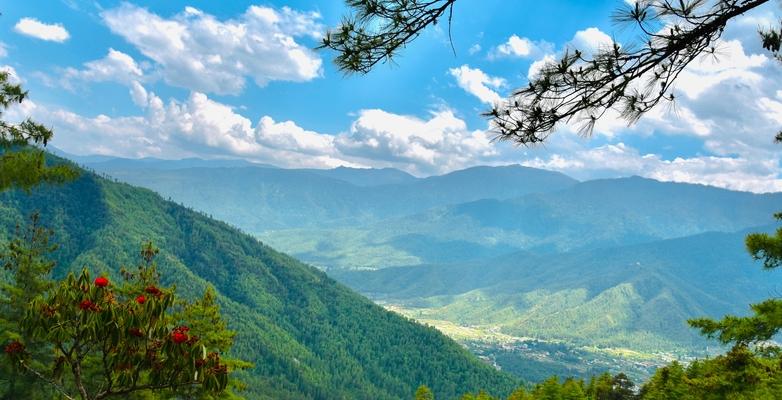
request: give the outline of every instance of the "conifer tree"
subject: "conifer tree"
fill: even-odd
[[[414,399],[417,400],[434,400],[434,396],[430,389],[425,385],[420,385],[422,386],[419,386],[415,393]]]
[[[44,151],[35,146],[46,146],[53,136],[52,130],[40,124],[28,119],[16,124],[4,120],[3,116],[9,107],[20,104],[27,98],[28,93],[22,89],[21,84],[13,83],[9,72],[0,70],[0,191],[12,188],[21,188],[27,190],[40,183],[49,182],[62,182],[76,177],[76,170],[67,165],[59,165],[51,166],[47,165]]]

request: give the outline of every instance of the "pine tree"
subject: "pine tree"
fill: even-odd
[[[11,123],[2,119],[4,112],[11,106],[23,103],[29,94],[22,89],[21,85],[12,83],[10,74],[6,71],[0,71],[0,191],[12,188],[21,188],[27,190],[40,183],[59,183],[75,178],[76,170],[67,165],[48,166],[44,151],[34,146],[46,146],[53,136],[53,132],[48,128],[29,119],[17,124]]]
[[[41,341],[21,329],[21,324],[26,310],[18,305],[28,304],[37,297],[42,295],[53,286],[50,274],[55,264],[46,258],[57,246],[50,243],[52,232],[42,227],[38,214],[32,214],[29,225],[25,228],[17,226],[16,238],[9,243],[6,250],[0,253],[3,269],[9,272],[10,280],[0,283],[0,344],[4,344],[6,353],[13,348],[7,347],[14,343],[26,343],[32,356],[31,367],[40,369],[51,360],[50,353]],[[0,394],[2,399],[37,398],[44,398],[52,394],[48,391],[43,392],[36,390],[36,378],[15,363],[0,363]]]
[[[419,386],[415,393],[415,395],[414,399],[417,400],[434,400],[434,396],[430,389],[425,385],[420,385],[422,386]]]
[[[737,346],[745,346],[771,340],[782,328],[782,300],[773,298],[751,306],[754,315],[747,317],[727,316],[718,321],[707,318],[694,319],[690,321],[691,326],[698,328],[705,336],[717,339],[724,344],[733,344]],[[753,259],[762,261],[764,268],[769,270],[778,268],[782,263],[782,228],[778,228],[774,235],[763,233],[756,233],[748,235],[745,242],[748,251]],[[782,221],[782,213],[777,213],[774,218]]]

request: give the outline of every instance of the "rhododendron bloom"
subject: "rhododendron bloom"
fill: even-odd
[[[172,339],[175,343],[180,344],[186,342],[188,339],[188,335],[185,333],[176,331],[172,333]]]
[[[146,293],[151,294],[155,296],[160,296],[162,292],[161,291],[161,290],[154,286],[148,286],[145,290]]]
[[[91,301],[87,299],[80,301],[79,307],[80,309],[85,310],[92,310],[96,309],[96,308],[95,304]]]
[[[97,277],[94,282],[96,286],[100,287],[104,287],[108,286],[109,282],[107,278],[103,277]]]
[[[24,345],[18,341],[15,340],[5,346],[4,350],[5,352],[6,353],[10,355],[19,353],[23,352],[24,348]]]
[[[189,328],[185,326],[181,326],[176,328],[172,331],[171,337],[174,342],[178,344],[180,344],[188,341],[189,339],[187,332],[189,331]]]

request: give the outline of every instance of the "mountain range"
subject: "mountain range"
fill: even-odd
[[[191,298],[200,294],[208,284],[215,287],[218,301],[229,324],[237,333],[233,354],[254,364],[254,368],[239,375],[248,385],[246,397],[256,399],[321,399],[354,398],[395,399],[409,397],[419,384],[427,384],[447,398],[454,398],[464,391],[491,388],[499,393],[508,393],[519,381],[486,364],[433,328],[423,326],[380,307],[330,278],[320,271],[275,250],[231,226],[164,199],[151,191],[111,181],[85,171],[78,180],[64,185],[39,187],[30,193],[10,192],[0,194],[0,242],[8,239],[18,224],[23,224],[29,214],[39,211],[42,223],[56,232],[55,241],[61,245],[55,254],[57,277],[83,266],[118,277],[120,266],[136,264],[141,243],[151,239],[161,250],[158,259],[163,282],[175,284],[182,295]]]
[[[175,201],[235,225],[277,248],[320,268],[339,281],[404,315],[435,325],[464,342],[464,330],[509,338],[532,338],[582,349],[598,347],[623,354],[640,354],[648,358],[666,359],[706,354],[715,348],[686,325],[687,318],[746,313],[748,304],[774,294],[782,280],[778,275],[762,272],[742,249],[743,237],[747,232],[771,229],[772,216],[782,204],[782,193],[757,194],[684,183],[662,182],[639,177],[607,179],[580,182],[559,173],[518,166],[472,168],[440,176],[417,178],[401,171],[341,168],[330,170],[294,170],[253,166],[228,166],[207,162],[195,168],[183,163],[177,168],[159,168],[127,159],[117,168],[100,167],[96,162],[87,166],[116,179],[153,189]]]

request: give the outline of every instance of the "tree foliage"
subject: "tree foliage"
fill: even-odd
[[[47,166],[44,151],[34,146],[46,146],[53,136],[53,132],[45,126],[28,119],[16,124],[4,120],[3,115],[9,107],[23,103],[29,94],[22,89],[21,85],[13,83],[9,72],[0,70],[0,191],[15,187],[28,190],[39,183],[50,182],[61,182],[72,179],[76,176],[76,171],[66,164]]]
[[[772,298],[751,306],[753,314],[747,317],[727,316],[718,321],[707,318],[694,319],[689,322],[693,327],[698,328],[706,336],[717,339],[724,344],[732,344],[736,346],[746,346],[763,342],[771,339],[782,330],[782,299]],[[765,269],[774,269],[782,265],[782,227],[772,235],[764,233],[756,233],[748,235],[745,241],[748,252],[756,260],[762,261]],[[776,219],[782,219],[782,214],[775,214]]]
[[[378,63],[391,60],[398,50],[414,40],[429,25],[435,25],[447,12],[450,18],[455,0],[346,0],[347,4],[355,12],[345,17],[339,27],[325,34],[320,48],[328,48],[338,52],[335,61],[341,70],[348,73],[354,72],[367,73]]]
[[[425,385],[422,385],[416,390],[414,398],[416,400],[434,400],[434,398],[433,394],[429,388]]]
[[[589,55],[582,49],[568,49],[558,61],[547,63],[526,87],[519,88],[485,114],[490,119],[498,139],[512,141],[524,145],[532,145],[543,141],[562,124],[578,123],[584,135],[591,134],[596,122],[612,109],[630,123],[634,123],[644,114],[662,102],[675,100],[674,85],[681,72],[694,61],[705,56],[715,56],[718,52],[718,41],[729,21],[770,1],[768,0],[680,0],[639,0],[627,3],[615,15],[616,21],[634,26],[641,37],[638,41],[626,44],[614,43]],[[435,24],[446,11],[453,11],[454,1],[380,0],[351,0],[346,2],[353,11],[338,28],[325,36],[322,47],[337,50],[336,63],[342,71],[367,73],[380,61],[392,59],[398,49],[416,38],[426,26]],[[760,32],[763,46],[778,56],[782,38],[782,31],[769,27]]]
[[[779,399],[779,395],[782,391],[782,370],[780,370],[780,354],[776,352],[760,354],[743,345],[738,345],[725,354],[712,359],[698,360],[685,367],[676,362],[657,370],[655,374],[640,390],[639,397],[644,400],[713,400],[726,399],[749,400],[766,400]]]
[[[598,376],[593,377],[587,382],[581,379],[568,378],[563,380],[553,376],[531,387],[519,387],[508,396],[506,400],[635,400],[640,399],[636,393],[634,384],[622,373],[615,375],[605,373]],[[500,400],[501,398],[492,395],[484,390],[477,393],[465,393],[460,400]]]
[[[51,289],[53,283],[49,276],[55,264],[45,257],[58,247],[50,242],[53,232],[41,226],[39,214],[33,214],[28,225],[24,227],[17,225],[14,239],[0,251],[0,258],[3,268],[10,276],[8,280],[0,283],[0,344],[6,353],[10,353],[24,343],[26,351],[29,356],[28,365],[37,370],[45,368],[52,359],[46,346],[41,340],[20,329],[25,313],[25,308],[18,305],[27,304]],[[13,363],[1,362],[0,367],[0,393],[4,399],[29,398],[45,398],[51,390],[35,390],[37,384],[36,377],[19,370]]]

